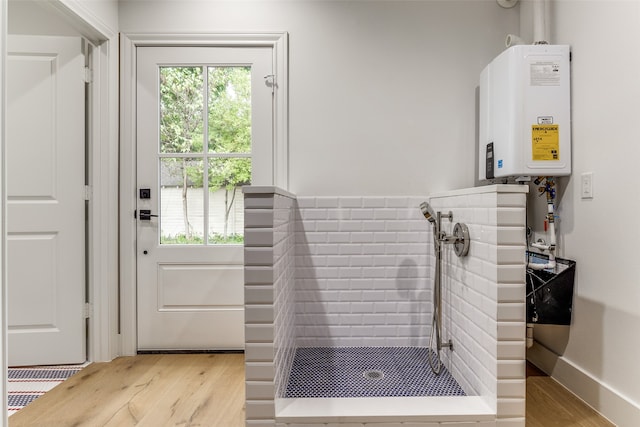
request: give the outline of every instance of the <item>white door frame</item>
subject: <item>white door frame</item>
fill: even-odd
[[[118,91],[118,30],[110,28],[79,1],[51,0],[45,5],[57,13],[61,13],[77,31],[94,45],[92,61],[93,77],[89,101],[90,118],[89,129],[90,140],[89,151],[90,182],[92,193],[89,214],[90,222],[88,256],[89,263],[87,274],[89,285],[88,296],[91,309],[88,331],[88,360],[93,361],[108,361],[117,356],[120,350],[120,343],[118,339],[118,243],[117,239],[118,185]],[[6,80],[7,30],[8,7],[4,0],[0,5],[0,215],[0,279],[1,283],[0,298],[0,362],[2,401],[0,425],[7,425],[7,330],[6,209],[5,127],[6,95],[5,88]]]
[[[120,41],[121,62],[120,101],[121,114],[120,119],[120,292],[122,355],[135,355],[137,351],[136,302],[136,221],[134,217],[136,204],[136,48],[144,46],[158,46],[269,47],[273,48],[273,61],[276,71],[275,80],[273,130],[273,185],[288,190],[289,186],[288,168],[288,34],[284,32],[274,33],[218,33],[196,34],[121,34]]]

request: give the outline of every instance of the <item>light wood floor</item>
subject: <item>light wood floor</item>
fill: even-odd
[[[9,427],[27,426],[32,427],[110,426],[115,427],[140,426],[158,427],[163,426],[244,427],[244,363],[242,354],[203,354],[199,355],[143,355],[119,358],[109,363],[94,363],[9,418]],[[527,427],[606,427],[613,426],[550,378],[539,374],[533,370],[527,380]]]
[[[50,427],[85,426],[89,427],[108,426],[116,427],[137,426],[197,426],[244,427],[244,356],[240,354],[199,354],[195,355],[143,355],[119,358],[109,363],[95,363],[87,367],[9,418],[9,426]]]
[[[570,392],[554,380],[547,376],[528,376],[527,381],[526,400],[526,427],[608,427],[614,425],[605,419]]]

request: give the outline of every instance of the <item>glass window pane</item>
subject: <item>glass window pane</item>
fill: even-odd
[[[160,67],[160,153],[198,153],[203,151],[203,80],[202,67]]]
[[[210,152],[223,153],[251,153],[251,67],[208,67],[208,84],[209,102],[208,109],[209,125],[208,146]]]
[[[217,159],[209,159],[209,244],[242,244],[244,240],[244,218],[243,214],[244,208],[241,186],[250,184],[251,178],[251,158],[219,158]]]
[[[160,244],[204,244],[204,195],[203,184],[203,160],[190,158],[161,158],[160,163],[161,180],[160,203]]]

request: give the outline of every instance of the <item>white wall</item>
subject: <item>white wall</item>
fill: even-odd
[[[102,32],[102,36],[116,34],[118,27],[118,0],[8,0],[8,34],[15,34],[73,36],[82,35],[94,41],[103,39],[97,31]],[[91,24],[95,29],[75,19],[75,14]]]
[[[8,14],[10,18],[8,21],[8,34],[14,34],[72,36],[79,36],[78,32],[69,25],[70,24],[57,14],[52,13],[51,9],[47,7],[42,2],[38,3],[30,1],[9,0],[8,3]]]
[[[120,19],[121,32],[288,31],[290,35],[290,190],[299,196],[398,195],[430,194],[436,191],[472,186],[474,181],[475,125],[475,91],[480,71],[502,48],[505,34],[519,30],[518,10],[500,8],[494,1],[447,1],[239,1],[230,2],[160,1],[120,1]]]
[[[560,198],[558,202],[560,219],[558,232],[561,257],[577,260],[573,320],[571,327],[535,327],[536,339],[564,357],[553,361],[554,376],[621,426],[640,425],[640,341],[637,333],[640,329],[640,295],[637,241],[640,237],[637,214],[640,209],[640,195],[634,183],[640,157],[640,129],[637,124],[640,112],[640,1],[582,1],[556,0],[551,13],[551,42],[572,45],[572,77],[573,175],[560,181]],[[580,196],[580,174],[593,171],[594,199],[584,201]],[[541,204],[537,203],[537,228],[541,229]],[[629,405],[615,401],[611,394],[628,400]],[[523,21],[531,16],[524,12]],[[531,5],[525,3],[523,11]]]
[[[57,0],[71,10],[76,11],[83,9],[89,14],[93,16],[108,28],[116,30],[118,29],[118,0]]]

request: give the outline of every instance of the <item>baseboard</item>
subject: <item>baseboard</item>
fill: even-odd
[[[592,408],[619,427],[631,427],[640,426],[640,407],[619,393],[581,369],[565,358],[554,353],[539,343],[535,342],[533,347],[527,350],[527,360],[549,375]]]

